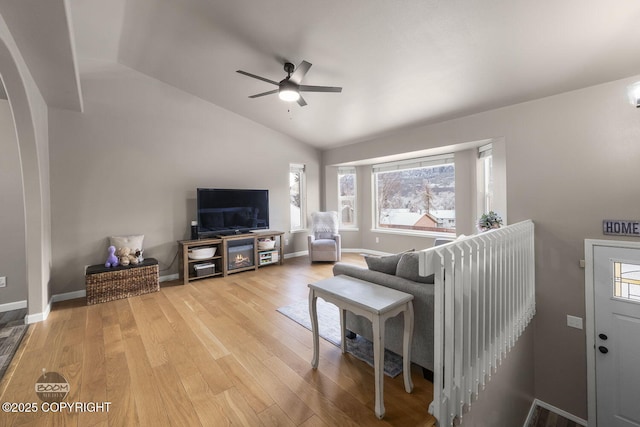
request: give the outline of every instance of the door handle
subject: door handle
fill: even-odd
[[[608,338],[609,337],[605,334],[601,333],[598,336],[599,338],[603,340],[607,340]]]
[[[607,347],[603,346],[599,346],[598,348],[601,353],[603,354],[607,354],[609,350],[608,349]]]

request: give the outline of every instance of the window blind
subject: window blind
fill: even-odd
[[[489,143],[478,148],[478,157],[481,158],[492,156],[492,145],[493,144]]]
[[[372,167],[374,173],[404,170],[435,166],[454,163],[454,157],[453,152],[449,154],[411,159],[393,162],[378,164],[374,164]]]
[[[354,167],[338,167],[338,175],[345,175],[352,174],[356,174],[356,168]]]

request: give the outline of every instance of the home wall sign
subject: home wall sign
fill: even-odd
[[[640,220],[603,220],[603,234],[608,235],[633,236],[640,237]]]

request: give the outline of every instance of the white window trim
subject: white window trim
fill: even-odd
[[[307,207],[306,174],[306,168],[304,164],[297,164],[294,163],[290,164],[289,173],[295,172],[300,173],[300,228],[293,229],[290,217],[290,233],[298,233],[307,232]]]
[[[476,215],[478,218],[483,214],[494,208],[489,208],[487,205],[487,199],[486,184],[485,163],[488,156],[493,158],[492,149],[492,144],[490,143],[477,148],[478,149],[477,178],[476,192],[477,194],[477,210]]]
[[[340,230],[351,231],[358,231],[358,197],[357,174],[357,167],[338,167],[337,175],[338,177],[337,183],[338,189],[338,206],[339,228]],[[340,184],[339,175],[343,174],[354,174],[354,197],[353,195],[354,210],[353,214],[354,216],[354,220],[353,225],[344,225],[342,222],[341,209],[340,198],[341,200],[340,191]]]
[[[384,228],[376,228],[378,221],[377,214],[378,210],[377,203],[377,190],[376,173],[419,168],[451,163],[455,166],[454,152],[446,154],[398,161],[372,165],[371,180],[371,185],[372,193],[371,202],[372,224],[375,226],[369,231],[377,233],[391,234],[420,237],[431,237],[435,238],[442,237],[447,238],[456,237],[457,233],[428,231],[418,231],[402,229]]]

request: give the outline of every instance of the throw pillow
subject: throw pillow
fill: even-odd
[[[413,253],[406,253],[402,255],[397,265],[396,274],[398,276],[413,281],[421,283],[434,284],[434,274],[427,276],[419,276],[419,253],[415,252]]]
[[[395,275],[396,273],[398,263],[402,256],[405,252],[400,253],[392,255],[384,256],[365,256],[365,260],[369,269],[373,271],[376,271],[392,275]],[[412,249],[406,252],[413,251]]]
[[[131,235],[127,236],[110,236],[110,245],[119,248],[127,247],[133,250],[138,249],[143,251],[143,243],[144,235]]]

